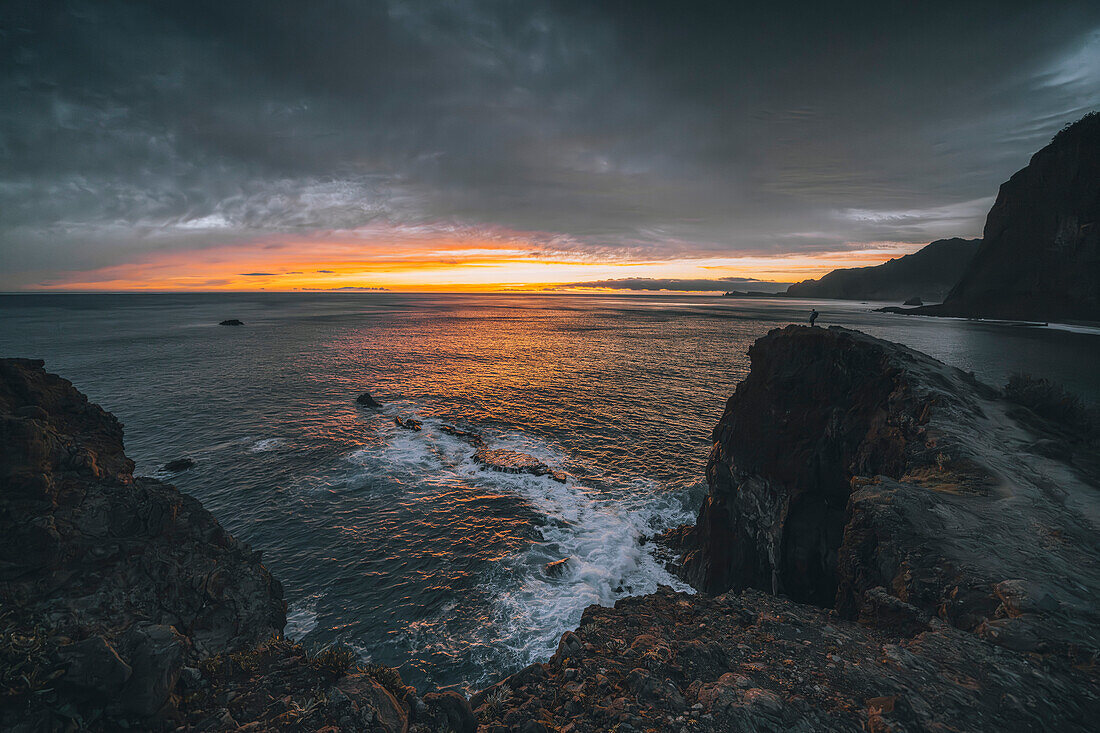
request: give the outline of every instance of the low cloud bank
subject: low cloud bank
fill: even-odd
[[[715,279],[685,279],[625,278],[578,282],[562,284],[556,289],[598,288],[639,291],[657,291],[661,290],[686,292],[691,291],[723,292],[735,290],[746,291],[783,292],[791,284],[747,278],[728,277]]]

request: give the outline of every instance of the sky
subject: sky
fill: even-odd
[[[1065,124],[1100,106],[1100,2],[869,2],[806,3],[391,0],[69,2],[5,0],[0,13],[0,291],[85,290],[412,290],[575,289],[770,290],[841,267],[875,264],[941,237],[978,237],[998,187]]]

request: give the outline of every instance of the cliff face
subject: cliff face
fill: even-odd
[[[981,240],[969,240],[954,238],[932,242],[917,252],[892,260],[877,266],[834,270],[818,280],[807,280],[790,286],[784,294],[791,297],[865,300],[891,300],[901,302],[917,296],[924,301],[941,302],[962,275],[978,250]]]
[[[1100,115],[1092,115],[1072,125],[1031,158],[1030,164],[1002,185],[987,218],[981,247],[961,279],[948,295],[941,309],[927,309],[928,314],[1018,319],[1054,319],[1100,320]]]
[[[1090,538],[1100,525],[1096,447],[1001,399],[998,392],[923,354],[852,331],[792,326],[769,333],[751,348],[752,371],[726,405],[707,468],[709,491],[696,526],[681,533],[684,578],[711,593],[750,586],[857,617],[875,588],[961,628],[976,631],[996,642],[1021,633],[1031,644],[1075,654],[1100,648],[1100,614],[1076,587],[1100,587],[1100,549]],[[1036,603],[1045,598],[1046,612],[1022,621],[1005,606],[1004,596],[1019,585]]]
[[[133,477],[134,464],[124,455],[121,424],[62,379],[45,372],[41,361],[5,359],[0,360],[0,601],[0,728],[13,731],[163,729],[227,730],[249,722],[258,730],[297,726],[311,730],[329,724],[349,730],[407,731],[417,709],[422,727],[433,729],[451,714],[454,730],[472,730],[472,714],[458,695],[419,698],[393,671],[356,672],[353,656],[334,651],[311,657],[300,647],[281,638],[286,616],[281,586],[262,565],[258,554],[228,535],[198,501],[157,480]]]

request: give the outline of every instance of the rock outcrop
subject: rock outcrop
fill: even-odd
[[[313,730],[329,725],[348,730],[434,730],[455,711],[449,698],[432,705],[403,684],[394,670],[357,667],[351,651],[336,649],[312,656],[282,637],[286,613],[280,585],[260,562],[260,555],[228,535],[198,501],[161,482],[133,476],[134,463],[124,454],[122,425],[61,378],[44,372],[42,361],[4,359],[0,361],[0,694],[0,729],[11,731],[174,729],[215,730],[297,728]]]
[[[1093,113],[1060,132],[1052,142],[1034,155],[1028,165],[1003,184],[986,221],[982,245],[961,278],[941,305],[918,310],[922,314],[1027,320],[1100,320],[1100,114]]]
[[[370,392],[363,392],[356,400],[357,404],[367,407],[374,408],[378,408],[382,406],[373,396]]]
[[[1100,613],[1089,600],[1093,588],[1100,588],[1100,548],[1092,538],[1100,526],[1100,494],[1095,467],[1097,446],[1064,433],[966,374],[913,350],[840,328],[818,329],[794,326],[770,332],[750,349],[751,373],[727,403],[707,467],[709,491],[696,526],[680,533],[684,577],[712,594],[748,586],[836,610],[853,619],[869,601],[865,595],[878,587],[925,613],[1002,643],[1024,645],[1086,658],[1100,650]],[[1022,584],[1033,601],[1028,612],[1012,613],[1003,602],[1001,589]]]
[[[621,600],[612,609],[590,606],[576,631],[565,633],[551,661],[530,667],[471,698],[485,731],[527,730],[852,731],[1089,731],[1100,712],[1100,613],[1091,601],[1100,586],[1100,486],[1095,469],[1097,448],[1001,397],[997,391],[919,352],[844,329],[793,326],[771,332],[751,347],[752,370],[726,406],[707,467],[709,493],[695,527],[684,527],[662,539],[684,551],[681,572],[705,593],[692,596],[663,589],[653,595]]]
[[[484,732],[537,731],[592,733],[604,731],[795,732],[1012,731],[1089,730],[1098,708],[1095,671],[1077,677],[1073,671],[1000,648],[933,618],[907,633],[847,622],[836,611],[792,602],[754,590],[690,596],[661,587],[656,594],[619,600],[613,608],[589,606],[575,632],[565,632],[550,662],[531,666],[470,698]]]
[[[790,285],[784,294],[789,297],[864,300],[902,301],[907,299],[940,302],[958,281],[977,252],[982,241],[954,238],[932,242],[916,252],[875,266],[834,270],[817,280],[808,280]]]
[[[547,476],[558,482],[564,483],[568,480],[564,473],[554,470],[534,456],[522,452],[506,449],[490,448],[483,445],[478,447],[472,458],[474,462],[488,469],[504,473],[523,474],[538,476]]]

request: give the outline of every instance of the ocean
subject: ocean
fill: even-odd
[[[287,634],[313,647],[343,642],[369,661],[399,668],[409,684],[473,690],[552,654],[562,632],[575,627],[585,606],[652,591],[661,583],[686,590],[650,553],[645,537],[693,519],[706,490],[703,471],[713,429],[727,399],[749,368],[747,348],[771,328],[805,321],[812,306],[822,313],[817,326],[842,325],[911,346],[999,386],[1015,371],[1053,378],[1094,404],[1100,402],[1100,328],[1031,326],[874,313],[880,303],[655,295],[457,294],[248,294],[0,295],[0,356],[37,357],[125,423],[126,447],[140,474],[158,477],[199,498],[230,532],[263,552],[264,562],[283,584],[289,606]],[[480,434],[488,447],[521,451],[565,475],[565,483],[548,476],[500,473],[474,461],[471,443],[444,431],[444,425]],[[196,463],[189,471],[166,473],[164,463],[185,456]],[[378,410],[358,406],[354,399],[367,389],[383,404]],[[394,417],[422,420],[419,433],[399,428]],[[546,563],[570,558],[560,576],[546,572]],[[242,328],[217,325],[229,317],[244,321]]]

